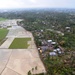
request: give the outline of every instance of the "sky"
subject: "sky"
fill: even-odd
[[[8,9],[13,8],[75,8],[75,0],[0,0],[0,7],[1,9],[6,8],[10,8]]]

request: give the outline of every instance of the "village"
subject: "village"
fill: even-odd
[[[64,23],[62,23],[61,17],[59,23],[54,17],[55,17],[52,13],[49,17],[49,15],[47,16],[46,12],[45,14],[43,14],[46,19],[43,19],[42,15],[38,17],[40,18],[38,19],[36,18],[35,20],[32,16],[32,19],[31,19],[27,17],[25,17],[25,19],[20,23],[24,23],[21,25],[27,30],[32,32],[33,34],[36,46],[37,46],[40,57],[44,64],[47,70],[48,74],[55,75],[55,70],[57,73],[57,69],[58,70],[62,71],[62,69],[65,70],[66,68],[69,72],[70,68],[71,65],[72,67],[71,69],[73,70],[72,68],[74,68],[75,64],[74,58],[75,58],[74,43],[74,27],[73,27],[69,25],[68,26],[66,21],[65,23],[66,20],[64,19]],[[60,72],[56,74],[58,75],[62,74],[60,73]],[[53,18],[53,21],[51,20],[52,21],[48,20]],[[59,15],[56,17],[58,20]],[[59,67],[63,67],[63,68],[59,69],[61,68]],[[51,15],[52,15],[54,16],[51,17]],[[62,17],[64,16],[65,17],[63,14]],[[68,73],[66,72],[68,74],[70,73],[68,72]],[[46,18],[50,18],[48,19]],[[67,66],[65,67],[63,66]],[[71,72],[73,73],[75,72]],[[31,15],[30,16],[31,18]]]
[[[15,70],[23,75],[25,74],[25,72],[29,74],[27,75],[31,75],[32,72],[33,74],[34,75],[75,75],[75,14],[74,14],[75,12],[69,12],[69,10],[63,11],[63,10],[58,11],[52,10],[46,9],[48,10],[36,10],[35,8],[35,11],[31,10],[26,10],[19,12],[12,12],[14,13],[13,15],[11,11],[9,15],[9,13],[6,13],[4,14],[9,16],[4,16],[3,14],[3,17],[8,18],[11,20],[15,18],[22,18],[23,20],[19,22],[17,20],[17,25],[16,25],[15,21],[10,21],[11,23],[10,25],[8,22],[6,22],[7,26],[1,21],[0,27],[4,29],[7,29],[12,31],[7,35],[10,37],[22,37],[33,36],[32,38],[34,39],[34,43],[29,41],[28,43],[31,43],[31,45],[36,45],[33,47],[34,46],[29,46],[27,50],[25,48],[25,52],[19,50],[18,50],[19,52],[17,56],[16,54],[16,50],[13,50],[13,54],[14,54],[14,52],[16,57],[13,55],[12,60],[13,58],[14,56],[15,61],[15,63],[13,63],[13,59],[11,63],[7,66],[10,68],[10,67],[13,68],[10,64],[17,65],[17,67],[12,70]],[[16,59],[20,57],[20,55],[23,59],[23,54],[25,53],[25,57],[24,58],[26,58],[24,64],[19,62],[22,62],[23,61],[19,59],[17,63],[17,61]],[[2,50],[5,46],[5,50],[7,48],[12,41],[13,39],[8,44],[8,46],[6,45],[2,46],[1,48]],[[24,70],[20,72],[20,66],[21,64]],[[20,46],[18,47],[25,45],[22,43],[18,45]],[[4,73],[9,70],[10,69],[5,69]],[[11,51],[11,48],[13,44],[9,47]],[[36,58],[40,58],[40,62],[38,59]],[[41,74],[40,73],[40,72],[45,72]],[[20,65],[19,65],[17,64],[20,63]],[[3,21],[5,22],[7,20]],[[7,74],[8,75],[9,71]],[[21,30],[21,32],[19,31]],[[8,39],[7,41],[9,41]],[[30,49],[31,47],[31,51]],[[41,65],[42,63],[42,67]],[[9,75],[11,75],[10,73]],[[13,23],[14,22],[14,25]],[[20,27],[20,30],[19,29]],[[32,62],[33,61],[35,62]],[[40,74],[37,74],[38,73]]]
[[[56,43],[58,42],[54,42],[51,40],[44,41],[43,39],[42,46],[39,47],[38,50],[41,54],[42,52],[43,57],[45,57],[43,56],[47,54],[44,54],[44,53],[48,51],[50,56],[57,56],[59,54],[60,55],[64,53],[64,50]],[[49,51],[50,51],[50,52],[49,53]]]
[[[45,39],[44,36],[44,30],[39,30],[41,31],[36,31],[35,30],[34,35],[38,37],[36,38],[35,40],[38,38],[38,42],[37,47],[39,52],[44,59],[47,55],[53,56],[57,56],[60,55],[60,56],[64,54],[65,49],[56,41],[53,40],[55,39]],[[54,33],[59,35],[64,36],[64,35],[65,34],[60,31],[55,31],[51,29],[51,30],[49,28],[49,32],[52,32],[50,31],[54,32]],[[71,28],[69,27],[65,27],[66,32],[70,32]],[[48,30],[48,29],[47,28],[47,30]]]

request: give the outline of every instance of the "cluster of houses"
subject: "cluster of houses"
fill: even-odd
[[[51,56],[55,56],[59,54],[62,54],[63,53],[63,49],[59,46],[55,48],[55,47],[57,44],[57,42],[52,41],[54,40],[49,40],[45,41],[46,40],[42,41],[42,46],[41,46],[38,48],[39,52],[43,54],[44,52],[49,51],[49,55]]]

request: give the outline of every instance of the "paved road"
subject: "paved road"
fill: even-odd
[[[9,29],[9,32],[7,36],[5,37],[9,38],[0,46],[0,75],[27,75],[28,71],[31,70],[37,66],[37,70],[32,71],[34,72],[31,71],[33,74],[38,73],[46,72],[44,66],[39,57],[39,56],[36,46],[34,42],[34,37],[33,39],[32,33],[29,32],[24,29],[20,26],[17,26],[16,24],[16,26]],[[19,38],[30,37],[32,40],[28,42],[30,45],[28,48],[29,49],[8,49],[10,45],[14,39],[15,38],[17,37]]]

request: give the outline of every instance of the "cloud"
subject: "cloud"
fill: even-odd
[[[34,0],[29,0],[33,3],[36,3],[38,1]]]

